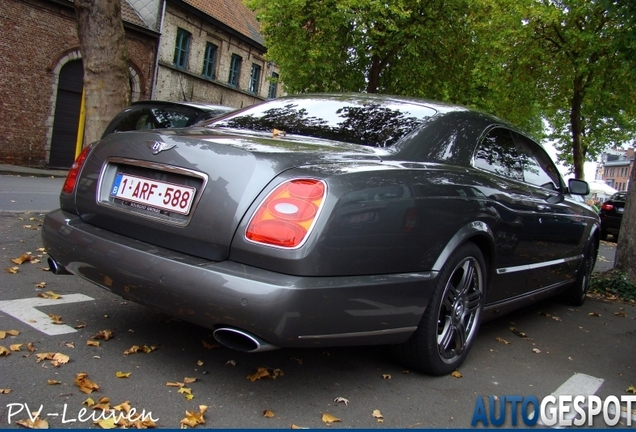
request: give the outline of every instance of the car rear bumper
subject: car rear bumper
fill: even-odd
[[[212,329],[227,327],[241,329],[275,346],[328,346],[399,343],[407,339],[418,325],[435,285],[437,273],[432,272],[336,277],[305,277],[281,274],[230,261],[214,262],[183,254],[115,234],[86,223],[78,216],[58,209],[47,214],[43,224],[42,237],[49,256],[70,272],[122,297],[145,305],[157,310]]]

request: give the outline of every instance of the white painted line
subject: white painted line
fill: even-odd
[[[48,335],[58,335],[76,332],[77,330],[65,324],[53,324],[51,318],[46,314],[34,308],[38,307],[49,306],[95,300],[92,298],[82,294],[67,294],[57,299],[47,299],[39,297],[6,301],[0,301],[0,311],[12,316],[17,319]]]
[[[571,377],[550,395],[557,397],[557,398],[562,395],[590,396],[595,394],[604,382],[604,379],[598,378],[584,374],[576,374]],[[577,417],[577,413],[571,408],[568,412],[564,413],[564,419],[573,419]],[[539,418],[537,425],[545,426]],[[534,414],[530,412],[529,416],[532,417]],[[552,427],[558,429],[563,428],[554,426],[556,427]]]

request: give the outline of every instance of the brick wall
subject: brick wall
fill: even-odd
[[[72,58],[72,53],[78,51],[79,45],[76,32],[75,15],[72,7],[49,0],[1,0],[0,25],[2,32],[0,39],[0,156],[0,162],[28,166],[46,166],[50,147],[51,132],[54,122],[53,116],[57,91],[57,74],[62,60]],[[151,36],[127,30],[129,56],[139,77],[141,99],[149,98],[154,68],[154,52],[156,48],[156,39]]]

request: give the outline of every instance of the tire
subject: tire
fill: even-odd
[[[587,247],[582,264],[578,271],[576,281],[564,292],[563,297],[568,304],[575,306],[580,306],[584,304],[589,286],[591,276],[597,257],[597,250],[595,241],[590,241]]]
[[[457,369],[466,358],[477,333],[481,320],[485,295],[486,279],[486,268],[483,256],[479,248],[474,243],[466,243],[454,252],[440,271],[435,291],[415,332],[407,341],[394,347],[394,353],[399,361],[410,368],[434,375],[446,375]]]

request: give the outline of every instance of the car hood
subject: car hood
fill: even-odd
[[[110,135],[95,145],[82,169],[74,197],[61,195],[62,208],[79,214],[83,220],[98,227],[159,246],[217,261],[226,259],[229,255],[229,248],[240,222],[245,218],[250,207],[260,195],[266,193],[270,185],[281,182],[276,178],[289,169],[324,164],[381,164],[385,150],[338,142],[272,134],[260,134],[248,135],[234,131],[199,128],[188,128],[157,131],[119,133]],[[118,172],[145,179],[188,186],[196,189],[196,197],[188,215],[159,215],[123,204],[112,198],[111,193]]]

